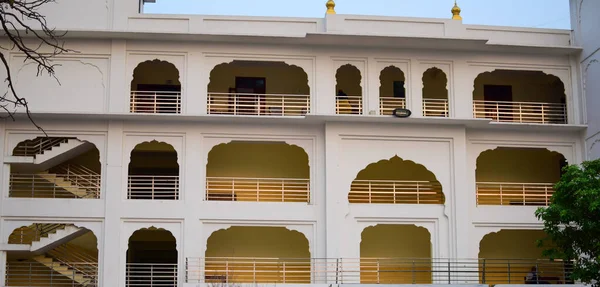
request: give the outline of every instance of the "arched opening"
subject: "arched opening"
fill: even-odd
[[[234,226],[227,229],[214,232],[207,240],[205,276],[205,281],[211,283],[221,282],[232,283],[311,283],[311,272],[309,242],[302,233],[281,227]]]
[[[423,116],[444,117],[449,117],[449,105],[447,83],[448,82],[446,74],[440,68],[433,67],[425,71],[422,78],[423,84]]]
[[[346,64],[338,68],[336,74],[336,114],[363,114],[363,109],[362,88],[361,84],[362,78],[360,70],[356,67],[350,64]]]
[[[476,178],[477,205],[539,206],[548,205],[554,192],[554,184],[559,181],[562,174],[562,169],[568,163],[562,154],[541,148],[522,148],[500,147],[495,149],[482,152],[477,159]]]
[[[206,169],[206,199],[210,201],[243,201],[266,202],[310,202],[310,172],[308,156],[302,148],[282,142],[268,142],[232,141],[232,142],[215,146],[208,154],[208,161]]]
[[[139,144],[132,150],[128,170],[128,191],[127,198],[138,200],[179,200],[179,168],[177,151],[169,144],[162,142],[152,141]]]
[[[208,101],[207,106],[209,114],[250,115],[269,116],[299,116],[310,113],[310,90],[307,73],[300,67],[279,61],[255,61],[235,60],[229,63],[225,63],[215,66],[210,74],[210,82],[208,86]]]
[[[406,99],[405,76],[402,70],[394,66],[389,66],[382,70],[380,74],[379,102],[381,115],[392,115],[394,110],[397,108],[406,108]]]
[[[361,274],[360,278],[362,284],[432,284],[432,266],[431,237],[429,232],[426,228],[418,227],[414,225],[394,224],[380,224],[375,226],[365,228],[362,233],[360,246],[361,268]]]
[[[75,199],[100,199],[101,183],[101,170],[100,153],[94,144],[71,137],[38,137],[33,139],[20,142],[13,150],[13,156],[28,158],[27,160],[17,161],[10,164],[11,175],[10,173],[9,197],[26,198],[52,198]]]
[[[474,88],[473,97],[475,118],[486,118],[501,122],[533,123],[550,124],[567,124],[565,85],[558,77],[538,71],[496,70],[492,72],[486,72],[478,75],[474,82]]]
[[[369,165],[364,169],[360,171],[355,179],[352,183],[348,198],[350,203],[391,204],[444,204],[445,200],[441,185],[432,172],[422,165],[395,156],[388,160],[383,160]]]
[[[551,261],[547,259],[542,259],[543,248],[537,246],[537,241],[547,238],[546,234],[541,230],[502,230],[496,233],[491,233],[484,236],[480,243],[479,255],[480,267],[480,279],[482,283],[489,284],[550,284],[573,283],[568,280],[569,273],[572,268],[570,264],[560,261]]]
[[[177,243],[174,236],[167,230],[151,227],[135,231],[130,237],[128,241],[128,248],[126,256],[126,278],[127,286],[177,286],[178,267],[177,269],[178,259]]]
[[[135,113],[165,113],[172,114],[181,112],[181,87],[179,71],[172,63],[155,59],[156,60],[142,62],[133,70],[133,78],[131,85],[130,112]]]
[[[7,252],[6,281],[7,286],[97,286],[98,258],[97,239],[93,232],[85,228],[75,226],[71,224],[47,223],[35,223],[30,225],[17,228],[9,235],[8,244],[21,244],[30,245],[29,249],[19,251],[15,250]]]

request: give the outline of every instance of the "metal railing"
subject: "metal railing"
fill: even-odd
[[[552,124],[567,124],[567,119],[566,104],[556,103],[519,102],[499,101],[494,101],[474,100],[473,103],[474,118],[487,118],[499,122],[531,123]]]
[[[9,244],[30,244],[35,241],[39,241],[41,238],[46,237],[51,233],[53,233],[60,229],[64,229],[68,224],[32,224],[32,225],[15,229],[9,236],[8,241]]]
[[[129,175],[128,179],[127,194],[127,199],[144,200],[179,200],[179,176],[173,176],[133,175]]]
[[[444,196],[442,192],[442,186],[438,182],[422,181],[409,181],[387,180],[354,180],[351,185],[351,189],[348,197],[350,203],[396,204],[444,204]]]
[[[181,113],[181,92],[165,91],[132,91],[130,101],[130,113],[158,113],[177,114]]]
[[[310,202],[310,179],[269,178],[244,178],[222,177],[206,177],[206,200],[211,201],[243,201],[266,202]]]
[[[477,205],[507,205],[530,206],[545,206],[549,205],[551,198],[554,193],[554,184],[550,183],[516,183],[494,182],[477,182],[476,187]]]
[[[537,269],[535,283],[558,284],[571,283],[568,278],[572,268],[570,264],[561,261],[514,259],[420,259],[402,258],[318,259],[240,258],[231,257],[227,258],[186,258],[186,283],[261,283],[332,284],[354,283],[373,284],[512,284],[534,283],[525,279],[533,266]]]
[[[394,110],[398,108],[406,108],[406,100],[405,98],[395,97],[380,97],[379,99],[380,115],[392,115]]]
[[[32,286],[55,287],[83,287],[81,286],[92,287],[97,286],[97,275],[93,275],[87,276],[79,273],[71,267],[76,267],[80,269],[85,269],[90,263],[73,263],[68,267],[57,262],[52,262],[47,266],[38,262],[25,262],[9,261],[6,265],[6,286]]]
[[[448,99],[433,99],[423,98],[423,115],[427,117],[449,117],[449,106]]]
[[[58,174],[47,173],[39,174],[31,174],[11,173],[9,181],[9,197],[20,198],[57,198],[80,199],[98,199],[100,195],[99,181],[100,181],[99,175],[76,175],[72,173]],[[75,185],[74,181],[80,184],[84,184],[84,186],[79,186]],[[98,182],[97,184],[91,184]]]
[[[96,198],[99,198],[100,191],[101,185],[101,175],[94,171],[86,167],[81,165],[71,164],[63,164],[50,169],[50,171],[63,175],[62,178],[70,182],[77,187],[82,188],[96,195]]]
[[[301,116],[310,113],[310,95],[286,94],[265,94],[243,93],[209,93],[207,106],[208,114],[248,115],[269,116]]]
[[[57,261],[66,266],[72,269],[88,278],[95,278],[98,273],[98,257],[90,254],[85,250],[78,246],[70,243],[66,243],[55,248],[47,252],[47,254]],[[79,264],[80,263],[88,263],[86,264]],[[75,261],[77,264],[73,264]]]
[[[132,287],[141,286],[146,287],[150,286],[155,287],[163,287],[161,286],[169,287],[178,286],[178,275],[177,264],[164,264],[142,263],[127,263],[126,268],[126,287]]]
[[[34,157],[63,143],[66,143],[70,139],[74,138],[60,137],[39,137],[32,140],[28,140],[21,143],[17,145],[13,151],[13,156],[32,156]]]
[[[349,95],[347,96],[336,96],[336,114],[363,114],[363,102],[362,95]]]

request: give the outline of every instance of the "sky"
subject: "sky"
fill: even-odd
[[[462,10],[463,23],[468,24],[525,27],[571,29],[570,21],[569,0],[458,0],[458,4]],[[261,16],[302,17],[323,17],[326,9],[325,4],[326,0],[156,0],[156,3],[147,3],[144,7],[144,13],[175,14],[226,15]],[[451,18],[450,10],[454,4],[454,0],[335,0],[337,14],[343,14],[393,16],[433,18]]]

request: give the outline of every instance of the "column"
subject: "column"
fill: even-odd
[[[453,69],[454,69],[452,78],[454,82],[453,89],[454,87],[454,93],[448,93],[455,96],[450,100],[450,108],[453,109],[455,118],[473,118],[473,88],[476,75],[469,71],[468,63],[464,60],[458,60],[454,62]]]
[[[103,240],[99,240],[99,244],[103,244],[102,253],[102,266],[99,266],[99,286],[124,286],[124,282],[125,266],[120,266],[120,258],[126,254],[121,254],[120,239],[121,215],[120,217],[121,198],[124,191],[122,189],[122,162],[123,122],[119,121],[110,121],[108,125],[106,169],[105,175],[103,181],[103,196],[105,200],[105,218],[104,225]]]
[[[108,91],[108,113],[129,113],[129,101],[130,97],[129,93],[129,89],[125,81],[130,78],[126,73],[126,40],[113,40],[111,46],[110,70],[109,77],[110,88]]]
[[[311,90],[311,94],[313,103],[313,110],[311,110],[311,114],[328,115],[335,114],[336,96],[335,86],[336,84],[335,75],[336,71],[334,69],[333,62],[329,55],[318,55],[316,58],[316,72],[315,83],[312,85],[314,90]]]
[[[184,101],[183,112],[188,115],[198,115],[207,114],[207,102],[208,84],[210,80],[210,73],[213,67],[209,67],[204,61],[201,51],[195,50],[188,54],[186,66],[188,71],[186,73],[186,81],[184,89],[184,95],[185,97]]]
[[[362,97],[365,99],[365,115],[379,115],[379,88],[380,84],[379,79],[379,72],[377,62],[373,57],[369,57],[366,66],[366,72],[364,76],[365,80],[363,80],[366,85],[366,91],[367,95]]]
[[[423,94],[422,89],[423,85],[422,80],[422,70],[420,64],[417,59],[411,59],[410,70],[405,77],[410,80],[407,87],[411,90],[407,94],[407,106],[412,112],[412,117],[423,117],[423,111],[422,107],[423,103]]]

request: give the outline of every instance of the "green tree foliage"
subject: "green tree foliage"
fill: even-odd
[[[575,260],[574,267],[571,278],[598,287],[600,279],[600,160],[583,162],[581,165],[572,165],[565,167],[563,175],[555,187],[556,191],[552,198],[551,204],[546,208],[539,208],[536,212],[536,216],[544,222],[544,231],[548,234],[548,238],[539,243],[548,249],[543,253],[552,259]]]

